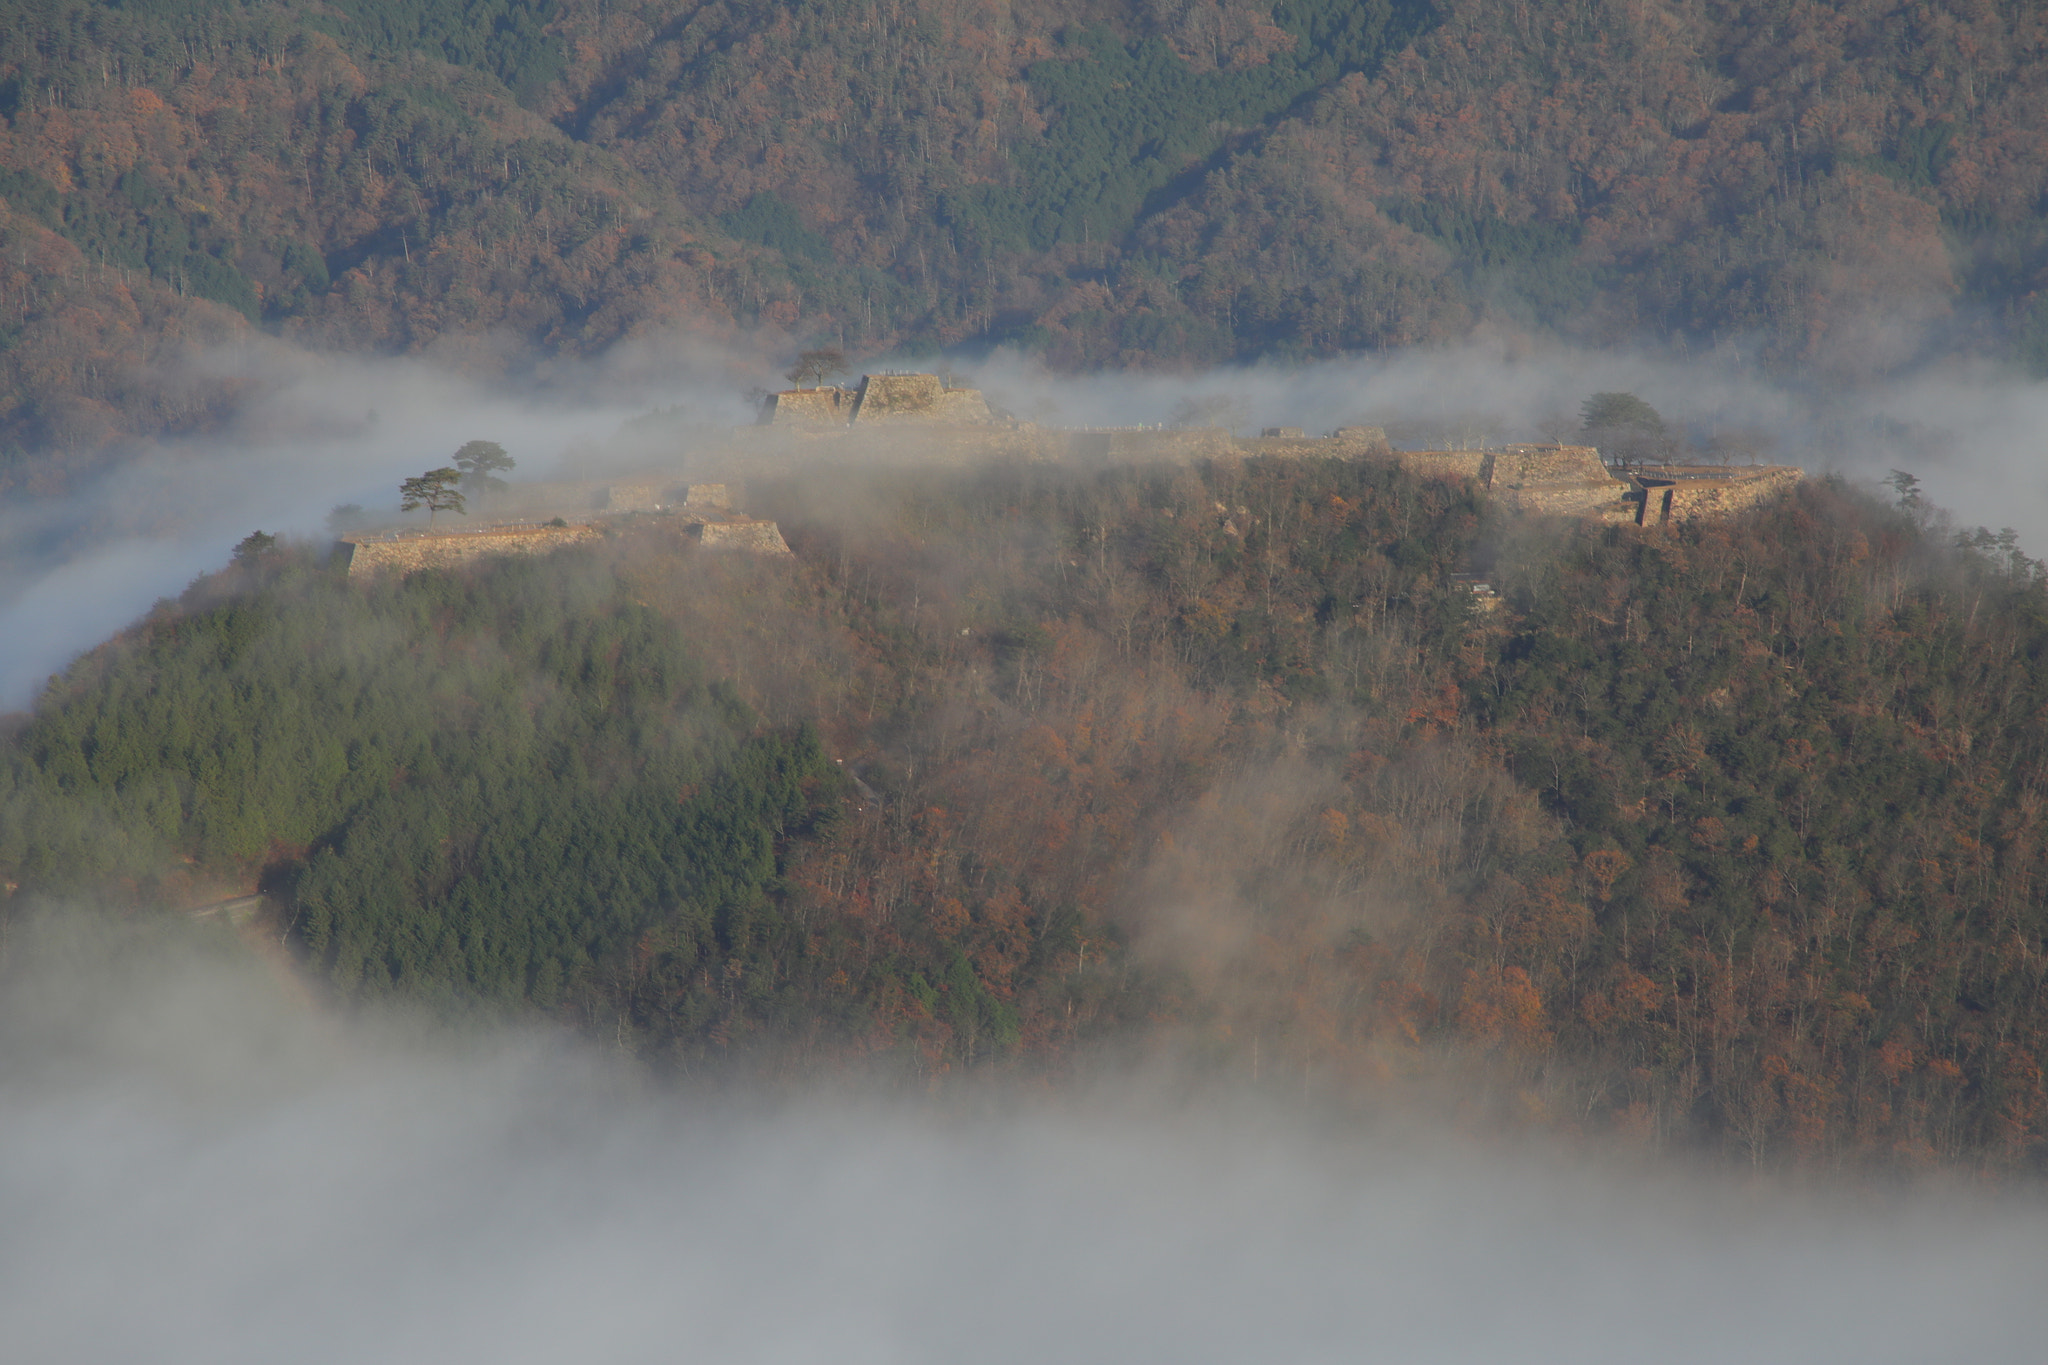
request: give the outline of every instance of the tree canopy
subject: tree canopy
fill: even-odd
[[[2043,989],[2048,842],[2036,836],[2047,749],[2048,576],[2008,532],[1949,533],[1932,513],[1822,479],[1746,516],[1647,531],[1507,516],[1469,481],[1415,478],[1390,462],[1249,458],[1178,467],[807,473],[751,491],[797,552],[774,562],[703,555],[657,519],[589,550],[367,582],[324,574],[296,550],[265,572],[211,578],[70,668],[0,749],[0,875],[21,886],[11,908],[47,895],[176,896],[195,874],[263,882],[301,963],[348,997],[396,993],[455,1007],[554,1011],[666,1065],[894,1065],[925,1081],[984,1065],[1057,1071],[1097,1046],[1189,1046],[1204,1067],[1281,1069],[1313,1093],[1448,1074],[1487,1116],[1713,1149],[1740,1160],[2032,1170],[2048,1159],[2048,992]]]
[[[441,467],[402,481],[400,511],[410,511],[425,507],[429,512],[430,527],[436,514],[442,511],[466,512],[466,498],[458,486],[462,478],[461,472],[452,467]]]
[[[794,366],[785,375],[791,383],[801,386],[807,385],[818,386],[831,376],[846,372],[847,366],[843,353],[836,349],[803,350]]]
[[[1891,321],[1901,296],[1942,302],[1944,348],[2037,370],[2048,363],[2048,145],[2032,112],[2048,86],[2048,38],[2024,5],[1937,6],[1937,20],[1896,4],[1692,6],[1683,25],[1569,0],[1538,25],[1512,0],[1475,0],[1040,8],[997,27],[938,0],[885,25],[837,5],[714,7],[677,26],[659,0],[223,6],[51,1],[0,36],[0,466],[41,484],[79,477],[138,433],[207,428],[230,420],[240,393],[227,378],[193,381],[176,354],[261,328],[325,350],[443,355],[479,375],[543,374],[539,359],[583,357],[649,332],[819,338],[857,358],[932,348],[1023,348],[1056,370],[1170,367],[1339,355],[1452,341],[1492,325],[1575,344],[1684,356],[1722,350],[1818,384],[1873,384],[1928,355]]]
[[[1654,407],[1630,392],[1594,393],[1581,408],[1583,438],[1600,448],[1610,463],[1623,464],[1665,458],[1674,448],[1661,415]]]
[[[471,440],[458,449],[453,462],[460,473],[463,487],[484,494],[501,491],[509,485],[496,474],[515,468],[516,462],[499,443],[483,440]]]

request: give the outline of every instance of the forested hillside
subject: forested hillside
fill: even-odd
[[[11,914],[54,894],[189,901],[198,885],[266,885],[305,977],[339,1000],[397,995],[578,1021],[666,1066],[811,1074],[862,1060],[930,1080],[992,1068],[1057,1075],[1106,1049],[1142,1048],[1212,1072],[1335,1099],[1414,1091],[1453,1078],[1464,1115],[1796,1163],[2034,1169],[2048,1152],[2048,922],[2042,910],[2048,585],[2041,567],[1992,535],[1952,536],[1911,496],[1897,506],[1821,481],[1779,508],[1663,533],[1509,519],[1465,482],[1420,481],[1389,465],[1258,459],[1096,473],[1040,467],[909,478],[830,476],[756,493],[798,553],[776,562],[702,555],[651,517],[597,548],[362,587],[292,557],[248,557],[73,666],[7,742],[0,855]],[[1491,608],[1454,575],[1478,570],[1502,593]]]
[[[38,776],[7,803],[1,856],[31,883],[56,888],[162,877],[184,853],[205,866],[259,865],[293,908],[291,928],[312,966],[344,996],[399,991],[432,999],[547,1006],[588,995],[590,974],[654,928],[678,945],[743,944],[775,878],[775,841],[801,832],[829,809],[831,790],[814,734],[766,731],[726,686],[707,682],[672,628],[604,577],[509,564],[470,580],[427,575],[369,592],[298,563],[251,564],[142,626],[133,647],[112,649],[74,677],[68,702],[54,694],[21,749]]]
[[[1695,353],[1719,347],[1819,381],[1865,381],[1939,352],[2048,364],[2044,17],[2023,0],[1667,0],[1197,1],[1075,0],[1018,8],[929,0],[545,0],[129,3],[9,0],[0,29],[0,486],[53,488],[136,433],[205,429],[237,400],[232,386],[170,375],[187,347],[263,329],[321,347],[428,353],[486,375],[672,327],[774,349],[823,339],[857,356],[1011,344],[1063,366],[1159,366],[1344,352],[1456,339],[1478,328]]]

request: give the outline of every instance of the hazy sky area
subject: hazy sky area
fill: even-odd
[[[341,502],[393,510],[398,480],[447,461],[466,439],[497,439],[519,460],[519,477],[604,474],[591,455],[633,417],[664,407],[712,427],[748,421],[747,388],[776,379],[758,358],[648,340],[622,346],[600,361],[556,365],[541,384],[515,393],[460,377],[421,360],[306,355],[273,345],[218,354],[207,365],[242,379],[251,394],[230,430],[212,439],[164,445],[60,500],[9,498],[0,512],[0,709],[24,706],[67,661],[227,559],[230,548],[253,529],[319,537],[328,511]],[[1675,429],[1749,457],[1872,478],[1904,466],[1964,525],[2016,526],[2033,554],[2048,554],[2047,384],[2006,379],[1985,370],[1942,372],[1831,400],[1826,409],[1735,362],[1717,358],[1678,364],[1620,355],[1476,344],[1461,349],[1190,375],[1053,376],[1024,358],[1002,355],[962,371],[1019,416],[1061,425],[1125,425],[1168,421],[1192,403],[1221,400],[1241,430],[1292,424],[1317,433],[1348,422],[1382,422],[1408,447],[1573,437],[1584,397],[1605,390],[1633,391],[1656,405]]]
[[[1565,1159],[1406,1128],[1302,1120],[1277,1093],[1151,1106],[1108,1084],[1090,1101],[1030,1091],[895,1106],[811,1097],[666,1098],[561,1040],[523,1034],[456,1039],[322,1016],[227,954],[185,954],[159,933],[118,961],[100,948],[39,947],[17,928],[0,1003],[0,1357],[12,1362],[627,1362],[693,1360],[743,1365],[955,1365],[959,1362],[1528,1362],[1902,1362],[2036,1360],[2047,1319],[2048,1213],[2034,1189],[1932,1194],[1769,1185],[1675,1167]]]

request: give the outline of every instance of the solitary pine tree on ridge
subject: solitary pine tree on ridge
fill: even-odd
[[[466,515],[466,501],[458,486],[462,476],[454,467],[441,467],[401,482],[401,511],[410,511],[424,506],[429,512],[429,524],[431,529],[436,514],[443,509]]]

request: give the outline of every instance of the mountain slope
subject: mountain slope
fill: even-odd
[[[49,453],[91,453],[131,433],[204,425],[231,393],[172,392],[155,370],[182,345],[257,326],[319,346],[442,352],[487,373],[673,326],[775,348],[821,337],[860,355],[1015,343],[1065,365],[1175,365],[1420,344],[1462,337],[1476,327],[1691,352],[1720,346],[1822,382],[1861,382],[1957,351],[2044,364],[2048,82],[2042,18],[2027,5],[1593,0],[1144,5],[1097,0],[1019,10],[938,0],[771,3],[218,4],[135,7],[84,0],[16,0],[0,36],[0,272],[0,422],[20,480]]]
[[[1105,1048],[1134,1046],[1343,1098],[1452,1081],[1469,1116],[1710,1147],[1748,1160],[2033,1169],[2048,1149],[2048,924],[2040,907],[2048,577],[1996,536],[1949,537],[1923,515],[1819,482],[1776,509],[1654,534],[1506,519],[1473,488],[1368,463],[1260,460],[1086,473],[1046,467],[900,479],[818,476],[757,494],[798,551],[793,563],[696,554],[655,519],[597,549],[362,589],[289,564],[236,568],[75,665],[7,745],[0,837],[11,914],[52,895],[179,899],[195,877],[269,885],[307,975],[343,1000],[388,993],[591,1021],[658,1062],[818,1071],[872,1058],[923,1078],[992,1065],[1056,1075]],[[1486,610],[1453,573],[1479,569],[1503,595]]]

